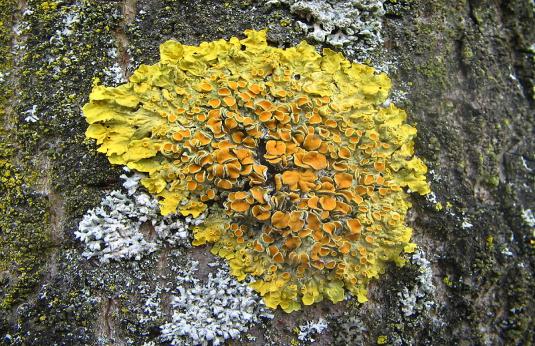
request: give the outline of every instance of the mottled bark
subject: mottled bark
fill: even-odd
[[[534,112],[535,6],[531,0],[498,1],[482,0],[385,0],[386,13],[383,19],[383,42],[370,56],[370,63],[388,66],[397,105],[407,110],[410,122],[419,129],[415,151],[428,164],[433,197],[412,196],[413,207],[409,223],[415,229],[413,238],[430,264],[416,258],[403,268],[393,266],[370,287],[369,302],[361,305],[349,300],[335,305],[325,302],[290,315],[277,311],[274,318],[250,330],[256,341],[244,337],[233,344],[288,344],[296,339],[295,327],[323,316],[330,324],[325,334],[315,337],[317,344],[525,344],[534,342],[534,226],[529,212],[534,209],[535,146],[533,139]],[[82,246],[73,234],[86,210],[96,207],[105,192],[119,187],[121,170],[113,166],[83,137],[86,125],[79,109],[87,100],[94,76],[109,84],[118,83],[142,63],[151,64],[158,60],[158,45],[170,37],[187,44],[242,35],[244,28],[269,28],[268,38],[273,45],[290,46],[305,38],[294,26],[295,17],[286,5],[270,6],[256,1],[68,1],[55,2],[1,0],[0,5],[1,38],[0,128],[0,339],[0,343],[29,345],[130,344],[158,341],[160,321],[141,323],[136,315],[143,303],[135,287],[149,287],[170,274],[171,266],[180,266],[184,259],[165,249],[138,263],[115,263],[105,266],[81,258]],[[185,254],[200,261],[201,272],[207,272],[208,248],[185,249]],[[412,311],[407,312],[407,298],[416,297]],[[427,268],[432,273],[426,284],[421,272]],[[164,313],[170,297],[163,294]],[[68,13],[78,13],[72,24]]]

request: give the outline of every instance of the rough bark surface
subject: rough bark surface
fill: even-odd
[[[403,268],[393,266],[370,287],[369,302],[362,305],[350,300],[335,305],[325,302],[289,315],[278,311],[273,318],[255,326],[233,344],[300,344],[295,328],[323,317],[329,328],[312,343],[324,345],[371,344],[464,344],[469,345],[532,344],[534,339],[535,244],[534,197],[535,144],[533,140],[535,69],[535,4],[529,0],[386,0],[382,34],[385,41],[370,54],[371,63],[388,63],[397,105],[408,111],[409,121],[419,129],[415,151],[430,168],[431,198],[414,195],[410,221],[423,261],[415,257]],[[148,341],[159,345],[160,321],[140,322],[140,294],[135,287],[150,288],[168,276],[188,256],[199,260],[202,274],[210,270],[208,248],[186,249],[178,255],[166,248],[138,262],[102,264],[81,257],[82,245],[73,236],[84,213],[98,205],[105,192],[120,187],[120,168],[114,167],[84,137],[86,125],[79,108],[86,102],[94,77],[100,77],[107,84],[117,84],[142,63],[152,64],[158,60],[158,45],[171,37],[187,45],[240,35],[248,28],[269,28],[268,37],[273,45],[292,46],[306,37],[294,26],[296,18],[284,4],[270,6],[256,1],[123,0],[119,1],[0,1],[0,124],[0,343],[32,345],[140,345]],[[162,300],[163,315],[170,314],[164,293]],[[75,6],[77,15],[74,20],[65,15]]]

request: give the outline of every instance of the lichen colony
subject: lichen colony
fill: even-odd
[[[171,40],[160,46],[161,60],[156,65],[141,65],[125,84],[115,87],[95,86],[83,111],[89,125],[86,136],[95,139],[112,164],[123,165],[148,175],[140,183],[159,200],[161,213],[196,217],[206,215],[205,222],[194,228],[194,245],[213,244],[211,252],[228,260],[233,275],[241,280],[250,274],[255,280],[251,285],[263,298],[267,306],[290,312],[327,298],[335,303],[344,299],[346,290],[365,302],[368,281],[383,272],[387,260],[403,264],[403,253],[412,251],[415,245],[410,242],[412,229],[405,225],[405,216],[410,205],[404,187],[424,195],[430,191],[424,175],[428,169],[419,158],[413,156],[413,140],[417,129],[405,123],[406,113],[387,101],[391,83],[388,77],[368,66],[350,62],[339,53],[324,48],[322,56],[306,41],[287,49],[271,47],[266,42],[266,31],[247,30],[245,39],[234,38],[187,46]]]

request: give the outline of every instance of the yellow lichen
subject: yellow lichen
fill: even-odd
[[[305,42],[288,49],[267,46],[265,31],[247,30],[245,39],[232,38],[188,47],[172,40],[160,45],[160,63],[140,66],[126,84],[116,87],[95,86],[83,111],[89,125],[86,136],[97,140],[99,151],[107,155],[111,163],[124,165],[149,175],[140,182],[160,200],[161,213],[197,216],[206,212],[206,223],[194,229],[194,245],[213,243],[211,252],[228,260],[232,274],[241,280],[250,274],[256,280],[250,285],[262,295],[267,306],[288,312],[328,299],[335,303],[343,300],[347,290],[364,303],[368,281],[383,273],[387,260],[403,265],[403,253],[414,251],[414,245],[410,241],[412,230],[403,223],[410,204],[403,187],[422,194],[429,193],[424,162],[414,156],[413,141],[417,129],[405,123],[406,113],[392,104],[384,106],[391,84],[388,77],[367,66],[349,62],[340,54],[325,48],[322,56]]]

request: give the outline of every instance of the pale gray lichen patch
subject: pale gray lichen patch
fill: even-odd
[[[337,326],[334,332],[334,343],[337,345],[347,345],[351,344],[356,345],[363,345],[365,340],[363,336],[368,330],[366,326],[359,316],[356,315],[351,312],[347,312],[338,320],[333,321]]]
[[[522,212],[522,218],[525,223],[530,227],[535,227],[535,216],[532,211],[531,209],[523,209]]]
[[[24,115],[26,115],[25,119],[24,117],[24,121],[29,122],[36,122],[40,119],[39,118],[36,113],[37,113],[37,105],[32,105],[32,108],[31,108],[24,112]]]
[[[148,194],[137,190],[139,181],[143,175],[135,174],[130,176],[124,175],[120,176],[124,180],[123,187],[127,190],[126,194],[119,190],[112,191],[103,197],[99,206],[86,212],[75,234],[78,239],[85,243],[85,251],[81,254],[87,258],[97,257],[101,263],[107,263],[111,260],[134,259],[138,260],[145,254],[151,253],[157,250],[165,243],[172,245],[189,246],[190,238],[189,226],[198,225],[204,221],[204,214],[195,219],[190,217],[182,218],[175,216],[162,217],[159,212],[158,201]]]
[[[74,235],[85,243],[86,249],[82,255],[87,258],[97,257],[102,263],[106,263],[113,259],[127,259],[134,258],[139,260],[143,254],[155,251],[157,247],[155,243],[146,240],[140,230],[142,223],[147,222],[150,215],[150,210],[155,209],[156,205],[151,205],[151,198],[145,194],[141,194],[132,199],[120,191],[116,190],[111,192],[102,199],[100,206],[88,211],[79,224],[79,229]]]
[[[328,323],[325,319],[321,318],[316,322],[310,321],[303,325],[299,326],[299,333],[297,337],[298,341],[307,342],[314,343],[315,341],[314,337],[318,335],[323,333],[328,327]]]
[[[105,78],[104,78],[106,83],[114,85],[118,85],[127,82],[122,68],[119,63],[119,59],[118,48],[114,47],[109,49],[107,53],[109,58],[114,63],[110,66],[106,67],[103,71]]]
[[[469,229],[473,227],[473,225],[468,217],[465,216],[463,219],[461,226],[461,228],[466,229],[464,230]]]
[[[401,310],[404,316],[408,317],[428,310],[435,306],[433,295],[436,289],[433,282],[433,273],[430,262],[426,259],[424,250],[418,249],[410,258],[411,263],[419,268],[419,274],[416,278],[415,283],[412,287],[404,287],[402,291],[398,293],[398,297],[400,298]]]
[[[183,270],[177,277],[177,287],[174,292],[171,305],[173,312],[171,321],[161,326],[161,340],[172,345],[221,345],[228,339],[236,339],[253,325],[259,322],[261,317],[272,318],[267,312],[259,296],[252,291],[246,283],[241,283],[231,276],[227,265],[222,262],[218,262],[211,264],[219,269],[214,273],[209,273],[207,282],[203,282],[194,276],[199,262],[191,261],[191,267]]]
[[[308,38],[321,43],[325,43],[342,49],[347,54],[355,54],[359,57],[366,57],[369,52],[375,49],[383,42],[382,29],[382,18],[385,13],[382,0],[354,0],[350,1],[334,0],[269,0],[266,4],[285,4],[289,6],[291,12],[298,17],[297,27],[306,34]]]

